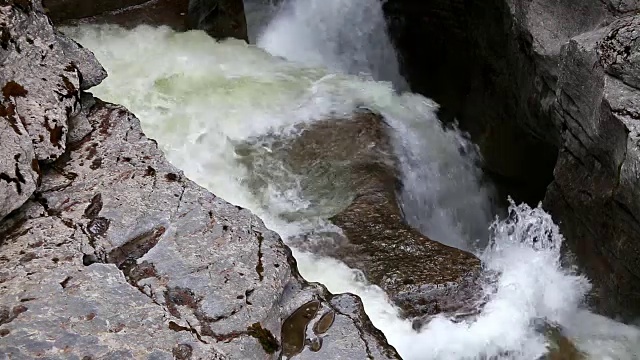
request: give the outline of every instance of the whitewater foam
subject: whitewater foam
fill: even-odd
[[[471,204],[485,196],[477,182],[473,161],[460,156],[461,134],[443,129],[435,117],[435,103],[416,94],[397,95],[390,83],[372,81],[370,76],[358,77],[288,61],[238,41],[215,42],[199,31],[177,34],[167,28],[140,27],[131,31],[109,26],[64,29],[94,52],[110,76],[91,92],[104,99],[125,105],[140,118],[146,133],[157,140],[171,162],[184,170],[187,176],[229,201],[252,210],[285,239],[323,223],[312,221],[288,222],[280,213],[308,206],[294,183],[268,187],[258,197],[247,188],[248,170],[237,162],[236,143],[271,132],[295,134],[293,125],[325,118],[330,114],[347,114],[362,104],[385,115],[394,129],[394,145],[400,157],[404,157],[403,168],[406,192],[416,194],[425,191],[442,207],[426,211],[426,221],[442,227],[443,239],[453,242],[462,241],[469,230],[460,229],[460,223],[473,223],[477,228],[486,227],[486,210],[454,218],[448,210],[470,205],[456,202],[469,196]],[[405,359],[478,359],[487,357],[525,359],[535,359],[546,352],[546,339],[536,330],[535,321],[541,318],[560,325],[582,350],[589,352],[594,359],[638,359],[640,339],[637,330],[581,310],[580,302],[588,288],[587,280],[559,267],[559,248],[562,238],[549,216],[540,209],[511,205],[513,218],[493,224],[490,246],[480,255],[487,270],[502,273],[486,289],[493,294],[476,320],[456,323],[438,316],[419,331],[413,330],[411,322],[399,318],[397,310],[378,287],[369,285],[360,273],[337,261],[293,249],[302,274],[309,280],[322,282],[333,292],[351,292],[360,296],[374,325],[381,329]],[[431,176],[416,175],[413,182],[405,180],[421,170]],[[453,180],[460,180],[462,184],[447,184]],[[441,195],[451,191],[450,198]]]

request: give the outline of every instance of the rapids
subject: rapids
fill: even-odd
[[[381,113],[393,129],[392,144],[400,161],[403,186],[401,197],[402,207],[410,224],[436,240],[477,253],[487,271],[501,274],[484,286],[491,299],[475,321],[455,323],[439,316],[416,332],[409,320],[403,320],[381,289],[368,283],[362,274],[338,261],[297,249],[290,241],[301,273],[307,280],[324,283],[333,293],[350,292],[360,296],[374,325],[382,330],[404,359],[536,359],[547,353],[547,341],[536,325],[541,318],[560,327],[590,359],[640,359],[640,330],[588,312],[582,305],[590,286],[587,279],[560,265],[560,245],[564,239],[550,217],[544,210],[511,203],[506,219],[493,219],[498,210],[492,205],[493,189],[483,182],[476,147],[457,129],[443,127],[436,116],[437,104],[422,96],[408,92],[386,30],[379,0],[289,0],[280,5],[252,0],[246,6],[252,46],[233,39],[217,42],[198,30],[180,34],[164,27],[141,26],[130,31],[114,26],[85,26],[62,29],[96,54],[110,76],[91,92],[102,99],[125,105],[139,117],[147,135],[157,140],[171,162],[185,171],[185,175],[232,203],[251,209],[287,241],[301,234],[334,229],[325,219],[341,205],[333,201],[313,203],[301,192],[300,181],[269,155],[268,143],[263,145],[265,156],[252,160],[267,166],[274,176],[259,192],[251,187],[252,172],[239,162],[238,144],[271,133],[297,136],[294,125],[351,113],[355,108],[365,107]]]

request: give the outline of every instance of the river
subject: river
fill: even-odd
[[[302,275],[308,280],[324,283],[333,293],[350,292],[360,296],[374,325],[382,330],[404,359],[536,359],[547,353],[547,341],[536,325],[539,319],[558,325],[590,359],[640,359],[640,330],[594,314],[582,306],[590,281],[560,264],[560,246],[563,237],[549,215],[541,209],[511,203],[508,217],[498,221],[492,186],[483,181],[476,147],[454,127],[443,127],[436,116],[437,104],[426,97],[408,92],[387,34],[379,0],[291,0],[278,7],[265,1],[252,0],[245,3],[252,46],[236,40],[217,42],[200,31],[177,33],[168,28],[142,26],[129,31],[115,26],[86,25],[62,30],[93,51],[110,76],[91,92],[104,100],[125,105],[139,117],[147,136],[156,139],[168,158],[190,178],[230,202],[250,209],[291,245]],[[273,133],[291,137],[296,136],[296,125],[348,114],[362,106],[381,113],[392,128],[391,138],[404,185],[400,198],[408,222],[433,239],[477,253],[487,270],[501,274],[485,287],[491,298],[476,320],[456,323],[438,316],[422,329],[414,330],[410,321],[402,319],[381,289],[368,283],[362,274],[340,262],[299,249],[291,240],[309,232],[322,233],[333,226],[325,219],[341,205],[333,201],[313,202],[303,193],[299,180],[270,156],[268,141],[251,161],[269,170],[269,177],[258,191],[250,185],[256,176],[239,160],[238,144]]]

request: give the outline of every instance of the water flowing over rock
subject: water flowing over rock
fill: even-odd
[[[480,260],[471,254],[429,239],[405,223],[395,194],[399,184],[396,160],[390,144],[389,132],[393,131],[380,116],[363,110],[349,118],[318,121],[306,127],[293,139],[280,139],[270,142],[268,155],[263,151],[263,156],[273,156],[285,163],[288,175],[302,179],[301,191],[312,204],[318,204],[333,196],[338,204],[334,209],[329,220],[339,227],[342,233],[312,234],[293,243],[298,247],[338,258],[351,267],[362,270],[368,280],[384,289],[394,302],[403,309],[405,316],[413,318],[441,313],[464,314],[478,310],[476,300],[480,297],[481,289],[475,285],[480,271]],[[254,156],[252,160],[252,173],[260,177],[259,184],[278,183],[273,177],[276,172],[266,167],[260,168]],[[260,152],[261,144],[257,141],[254,150]]]
[[[97,63],[91,56],[77,51],[55,54],[61,64],[89,62],[68,71],[74,80],[74,110],[58,120],[66,129],[59,140],[62,148],[55,161],[41,162],[41,183],[31,198],[0,223],[0,349],[9,358],[101,358],[216,359],[277,358],[285,351],[302,359],[366,358],[400,359],[396,352],[369,321],[358,298],[352,295],[331,295],[322,285],[308,283],[299,275],[288,247],[250,211],[227,203],[192,182],[166,160],[154,141],[143,135],[138,119],[123,107],[104,102],[78,90],[86,67],[89,74],[100,73],[84,66]],[[25,26],[33,24],[31,42],[49,47],[49,40],[59,38],[36,3],[18,1],[0,8],[10,39],[19,39],[0,52],[1,59],[16,59],[28,53],[15,48],[24,38],[15,35]],[[0,155],[2,170],[14,160],[20,170],[33,151],[22,137],[15,138],[17,149],[5,147],[4,136]],[[44,82],[41,88],[28,87],[49,71],[59,71],[59,65],[45,63],[37,74],[25,70],[19,74],[29,97],[53,90]],[[11,136],[32,134],[19,120],[15,125],[3,111],[2,120]],[[45,97],[37,98],[38,105],[64,106],[68,99],[62,95],[56,102]],[[13,61],[2,68],[12,75],[21,69],[23,62]],[[21,88],[13,87],[11,99],[3,101],[3,109],[10,105]],[[20,159],[14,157],[14,150],[22,151]],[[100,80],[87,78],[87,86]],[[29,107],[17,101],[18,110]]]
[[[488,167],[513,185],[509,191],[521,199],[534,203],[544,199],[544,206],[551,211],[568,240],[568,247],[599,290],[594,302],[601,311],[629,318],[640,314],[640,249],[636,240],[640,234],[637,164],[639,160],[637,138],[639,92],[638,37],[638,1],[603,1],[495,0],[474,4],[457,1],[436,1],[428,4],[407,0],[390,0],[385,5],[394,37],[404,56],[405,67],[415,88],[433,96],[451,116],[459,119],[463,128],[468,129],[481,148]],[[435,58],[415,47],[415,37],[429,36],[427,50],[443,55]]]

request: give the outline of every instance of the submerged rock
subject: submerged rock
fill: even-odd
[[[360,300],[352,295],[331,295],[322,285],[307,283],[299,274],[289,248],[250,211],[227,203],[189,180],[166,160],[154,141],[145,137],[135,116],[122,107],[107,103],[75,90],[75,112],[61,119],[68,130],[60,140],[63,151],[54,162],[41,163],[41,181],[32,197],[0,223],[0,349],[7,358],[46,358],[279,359],[289,334],[282,326],[303,305],[312,301],[319,309],[306,325],[311,329],[320,328],[324,331],[302,336],[304,343],[296,358],[305,359],[399,359],[398,355],[364,313]],[[12,27],[2,29],[13,36],[24,24],[39,24],[30,34],[34,43],[43,44],[54,32],[45,15],[33,4],[28,13],[17,5],[1,6],[2,16],[19,13],[19,22],[5,22]],[[0,154],[2,169],[14,159],[14,149],[3,145]],[[78,52],[59,53],[61,62],[96,61],[88,57],[75,58]],[[1,59],[18,59],[26,55],[14,47],[3,50]],[[26,70],[19,75],[26,85],[41,78]],[[16,137],[16,144],[28,156],[29,142]],[[5,65],[8,71],[21,69],[22,63],[14,61]],[[44,64],[40,69],[41,75],[58,68]],[[17,122],[16,127],[26,136],[30,133]],[[77,82],[85,75],[74,67]],[[330,325],[326,319],[326,313],[335,314]],[[3,112],[2,123],[12,124]],[[20,135],[9,126],[11,136]]]
[[[419,317],[441,313],[453,314],[475,312],[480,291],[477,282],[480,271],[480,260],[473,255],[429,239],[404,221],[396,195],[396,188],[400,186],[394,157],[389,140],[389,128],[379,115],[364,111],[355,113],[351,118],[318,121],[300,129],[301,133],[292,139],[277,139],[264,146],[258,141],[250,147],[262,155],[255,155],[243,148],[240,152],[246,156],[247,165],[259,180],[254,180],[254,186],[263,186],[268,183],[292,183],[299,179],[303,197],[312,204],[301,214],[282,214],[292,220],[311,215],[330,218],[331,222],[339,227],[341,232],[312,234],[302,239],[291,239],[297,247],[339,258],[351,267],[362,270],[368,280],[384,289],[407,317]],[[287,166],[286,173],[270,168],[265,157],[276,157]],[[279,173],[291,179],[273,179]]]

